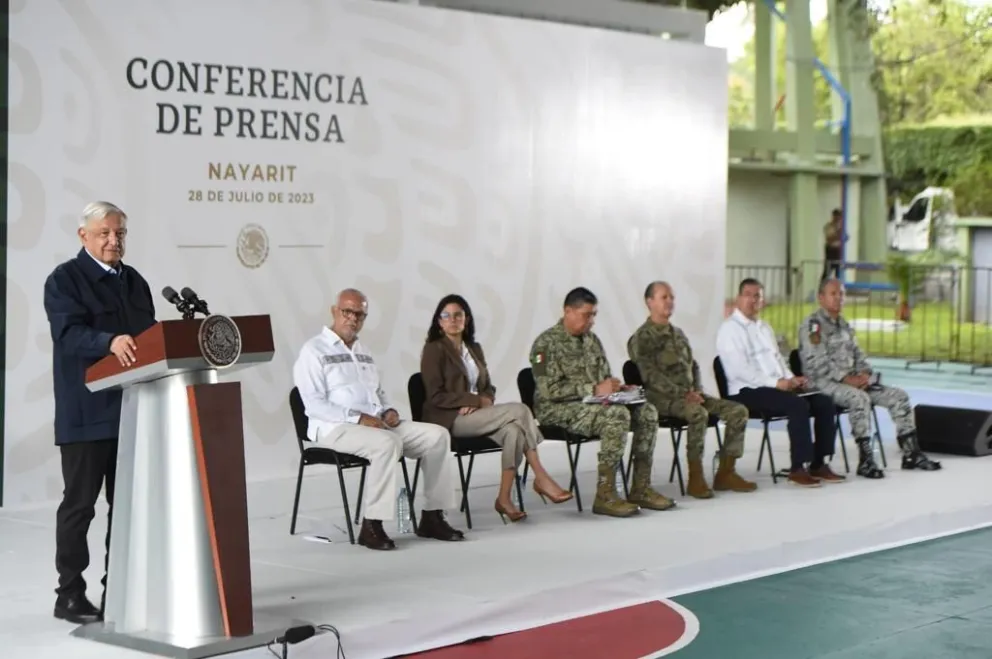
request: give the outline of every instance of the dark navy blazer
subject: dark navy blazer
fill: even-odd
[[[80,442],[117,439],[119,431],[122,392],[118,390],[91,392],[85,387],[85,372],[87,368],[110,353],[110,343],[114,337],[125,334],[136,336],[155,324],[155,312],[151,292],[145,279],[133,268],[122,263],[117,266],[117,274],[109,272],[82,248],[75,258],[58,265],[46,280],[44,288],[44,304],[50,325],[53,347],[53,370],[55,405],[55,443],[59,445]]]

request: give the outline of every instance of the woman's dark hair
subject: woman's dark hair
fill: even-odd
[[[463,333],[463,340],[468,343],[475,343],[475,329],[474,318],[469,305],[465,299],[461,296],[456,294],[450,294],[443,297],[439,302],[432,316],[430,326],[427,335],[427,343],[432,342],[444,337],[444,333],[440,325],[440,315],[445,307],[450,304],[455,304],[461,307],[465,314],[466,318],[465,327]]]

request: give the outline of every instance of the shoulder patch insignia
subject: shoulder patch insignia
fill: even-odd
[[[814,320],[810,322],[809,329],[809,339],[812,345],[819,345],[821,341],[821,327],[819,322]]]
[[[546,370],[546,357],[544,352],[539,352],[534,354],[531,361],[532,363],[532,371],[535,376],[545,374]]]

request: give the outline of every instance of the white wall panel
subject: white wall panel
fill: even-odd
[[[391,396],[405,404],[405,380],[416,367],[430,315],[440,295],[459,291],[471,301],[501,397],[516,399],[515,377],[536,334],[556,320],[567,289],[587,285],[602,298],[598,329],[619,374],[626,339],[645,316],[640,292],[653,277],[671,280],[679,297],[677,316],[708,366],[721,313],[726,221],[726,59],[722,50],[600,30],[369,1],[233,0],[159,2],[111,0],[99,3],[14,2],[11,11],[11,106],[6,422],[6,502],[13,504],[57,498],[61,490],[58,454],[52,443],[51,342],[42,303],[42,283],[53,266],[77,251],[76,216],[88,200],[109,199],[131,214],[127,262],[141,270],[154,288],[192,286],[221,314],[272,313],[278,354],[273,362],[243,374],[249,479],[292,473],[297,457],[286,400],[298,347],[327,321],[335,290],[356,285],[370,296],[371,313],[363,338],[378,355]],[[136,56],[169,60],[343,75],[348,87],[360,75],[368,105],[356,105],[130,89],[125,78],[127,63]],[[214,106],[337,116],[344,143],[251,139],[214,135]],[[202,105],[202,136],[156,134],[158,102]],[[210,181],[209,163],[295,166],[293,181]],[[265,238],[249,245],[265,258],[256,268],[243,266],[238,245],[250,224],[262,228]],[[263,193],[264,203],[189,201],[196,191]],[[313,204],[286,204],[291,194],[313,196]],[[161,319],[178,316],[163,300],[157,310]],[[270,193],[283,193],[284,203],[268,203]]]

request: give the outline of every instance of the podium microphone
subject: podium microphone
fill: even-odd
[[[184,320],[189,320],[193,318],[195,309],[186,301],[170,286],[167,286],[162,289],[162,294],[165,299],[175,306],[182,315]]]
[[[200,299],[192,289],[188,287],[184,287],[181,291],[181,296],[190,307],[193,312],[198,312],[209,316],[210,314],[206,301]]]

